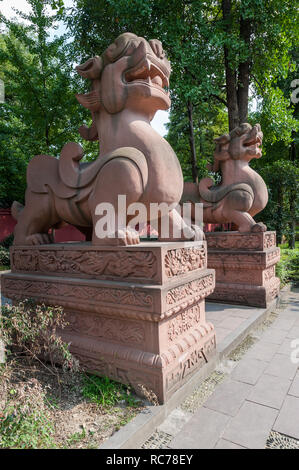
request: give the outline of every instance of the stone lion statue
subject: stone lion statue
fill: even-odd
[[[69,143],[64,146],[59,159],[46,155],[38,155],[29,162],[27,173],[27,187],[24,207],[15,201],[12,207],[12,214],[17,220],[14,243],[18,245],[45,244],[53,241],[48,229],[61,227],[64,223],[72,224],[82,231],[93,244],[117,244],[130,245],[139,243],[139,234],[128,226],[130,217],[126,215],[123,224],[117,232],[100,239],[95,232],[96,223],[104,216],[96,210],[98,203],[104,202],[112,206],[118,217],[118,195],[126,195],[126,210],[130,204],[138,202],[148,208],[151,203],[165,203],[172,207],[178,206],[183,190],[183,177],[179,162],[171,146],[149,125],[157,110],[167,110],[170,105],[169,88],[170,66],[163,50],[161,42],[157,40],[146,40],[131,33],[124,33],[117,38],[104,52],[101,56],[95,56],[76,68],[81,77],[91,80],[91,91],[86,94],[77,95],[78,102],[90,110],[93,120],[91,127],[81,126],[79,132],[86,140],[100,140],[100,155],[93,163],[79,163],[84,154],[81,146],[75,143]],[[176,209],[169,209],[169,217],[171,222],[175,227],[183,221]],[[192,240],[197,237],[197,229],[192,227],[184,238]],[[144,222],[153,223],[150,218]]]
[[[256,223],[253,218],[258,213],[264,209],[268,200],[268,192],[264,180],[248,164],[254,158],[260,158],[262,154],[261,148],[263,136],[260,125],[251,126],[249,123],[245,123],[230,132],[216,139],[216,148],[214,154],[214,164],[208,168],[212,171],[221,173],[221,183],[215,186],[213,180],[209,178],[202,179],[198,185],[194,183],[185,183],[182,202],[190,201],[203,203],[203,221],[207,223],[234,223],[240,232],[261,231],[266,231],[266,226],[261,223]]]

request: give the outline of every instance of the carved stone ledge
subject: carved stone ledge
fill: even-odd
[[[208,300],[212,301],[252,306],[266,308],[268,304],[274,300],[279,294],[280,280],[275,276],[272,281],[267,285],[263,286],[222,283],[216,283],[215,291],[208,297]]]
[[[13,270],[1,278],[3,294],[15,302],[29,297],[47,305],[61,305],[66,313],[67,327],[60,332],[63,339],[71,344],[70,348],[86,370],[132,385],[138,393],[143,393],[142,388],[153,391],[162,404],[182,384],[188,375],[199,369],[215,352],[215,334],[213,326],[205,320],[205,297],[213,291],[215,284],[214,270],[207,269],[206,244],[198,242],[178,243],[163,243],[155,242],[132,247],[97,247],[86,244],[69,244],[26,247],[13,247],[11,251]]]
[[[268,231],[266,232],[247,233],[233,232],[212,232],[206,233],[206,238],[208,249],[229,250],[247,250],[261,251],[276,247],[276,231]]]
[[[85,243],[76,243],[33,246],[11,246],[11,272],[43,274],[57,276],[67,276],[91,279],[114,280],[123,280],[149,284],[164,284],[184,275],[188,276],[195,271],[199,271],[207,266],[206,251],[206,242],[170,243],[144,242],[137,246],[125,247],[98,247]]]
[[[209,295],[208,300],[264,307],[278,295],[279,291],[279,279],[275,277],[275,266],[280,258],[280,249],[275,246],[276,240],[276,236],[275,232],[250,233],[249,234],[236,232],[217,232],[206,234],[208,249],[208,267],[216,270],[216,284],[215,289],[211,295]]]

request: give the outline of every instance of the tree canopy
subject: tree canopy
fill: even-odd
[[[25,170],[28,160],[36,154],[42,152],[57,156],[65,142],[72,140],[81,142],[76,128],[90,120],[88,112],[78,105],[74,95],[85,89],[86,85],[74,72],[74,65],[103,52],[119,34],[129,31],[148,39],[157,38],[161,40],[172,66],[170,89],[172,101],[167,138],[179,157],[186,180],[196,181],[207,174],[206,164],[213,154],[213,139],[246,121],[253,123],[260,122],[264,133],[263,158],[253,163],[258,171],[262,171],[269,188],[273,205],[283,210],[294,237],[294,225],[298,196],[298,181],[292,179],[298,164],[298,105],[291,96],[297,96],[292,84],[296,82],[298,71],[298,12],[294,0],[212,0],[199,1],[175,0],[74,0],[72,8],[65,8],[63,0],[28,0],[33,12],[26,15],[18,13],[18,20],[11,20],[1,17],[0,53],[1,68],[0,77],[6,84],[6,102],[0,106],[0,199],[8,204],[15,198],[19,199],[25,188]],[[56,27],[58,18],[67,25],[67,33],[56,37],[49,33]],[[279,184],[287,185],[287,173],[292,181],[292,190],[281,194],[274,188]],[[97,153],[96,144],[84,143],[88,159]],[[274,220],[272,211],[267,209],[262,216]],[[278,172],[277,179],[271,177]],[[18,183],[11,185],[10,180]]]
[[[5,84],[5,101],[0,107],[0,196],[1,204],[6,206],[11,204],[14,199],[23,200],[26,185],[25,180],[26,167],[29,160],[36,154],[47,153],[54,156],[58,156],[64,144],[69,140],[78,140],[77,128],[85,119],[89,119],[88,113],[78,103],[75,97],[75,91],[80,90],[80,83],[73,71],[74,65],[69,54],[69,45],[66,35],[52,38],[49,33],[56,27],[56,15],[50,15],[46,9],[48,2],[39,0],[28,0],[33,12],[26,15],[18,11],[18,20],[9,20],[1,15],[0,56],[0,77]]]

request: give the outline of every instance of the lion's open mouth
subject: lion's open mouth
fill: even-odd
[[[260,150],[260,148],[262,145],[262,138],[259,136],[254,136],[254,137],[250,139],[250,138],[243,142],[244,147],[245,147],[251,150]]]
[[[149,86],[158,88],[168,95],[169,93],[169,80],[167,76],[162,69],[162,67],[155,63],[152,58],[147,56],[140,62],[134,67],[125,72],[124,76],[126,83],[133,83],[140,82]]]

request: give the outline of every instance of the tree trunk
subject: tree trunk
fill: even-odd
[[[279,186],[278,191],[278,200],[277,198],[278,208],[277,212],[278,216],[277,233],[277,243],[280,244],[282,243],[283,227],[282,217],[283,211],[283,193],[282,188],[283,187]]]
[[[238,101],[237,98],[237,86],[236,73],[231,67],[229,63],[229,49],[225,44],[224,49],[225,75],[226,75],[226,92],[228,111],[229,127],[229,131],[230,131],[239,125]],[[232,21],[231,16],[231,0],[222,0],[222,9],[223,19],[225,23],[224,28],[228,36],[230,34]]]
[[[288,245],[291,250],[295,249],[296,233],[296,222],[295,215],[296,209],[295,205],[296,199],[296,194],[295,192],[291,192],[290,197],[290,201],[289,205],[290,209],[291,220],[289,224],[290,229],[290,233],[288,241]]]
[[[238,111],[239,125],[247,121],[248,115],[248,106],[249,84],[250,70],[251,62],[249,57],[246,61],[239,64],[238,83],[237,97],[238,103]],[[240,38],[245,44],[248,52],[250,48],[251,22],[247,19],[243,19],[241,16],[240,21]]]
[[[193,116],[193,112],[192,103],[190,99],[189,99],[187,103],[188,116],[189,122],[189,136],[190,152],[191,162],[192,172],[192,176],[193,182],[199,183],[198,182],[198,172],[196,154],[195,141],[194,137]]]
[[[293,130],[292,133],[292,141],[290,145],[289,151],[290,159],[293,163],[295,163],[297,158],[296,151],[295,136],[296,138],[296,131]]]
[[[289,205],[291,218],[290,225],[290,236],[288,241],[288,245],[290,249],[295,249],[296,235],[296,220],[295,216],[296,212],[296,203],[297,197],[296,193],[292,191],[290,195],[290,200]],[[296,148],[295,141],[296,133],[293,129],[292,133],[292,137],[293,139],[290,145],[289,150],[290,160],[294,163],[295,163],[297,158],[296,152]]]

